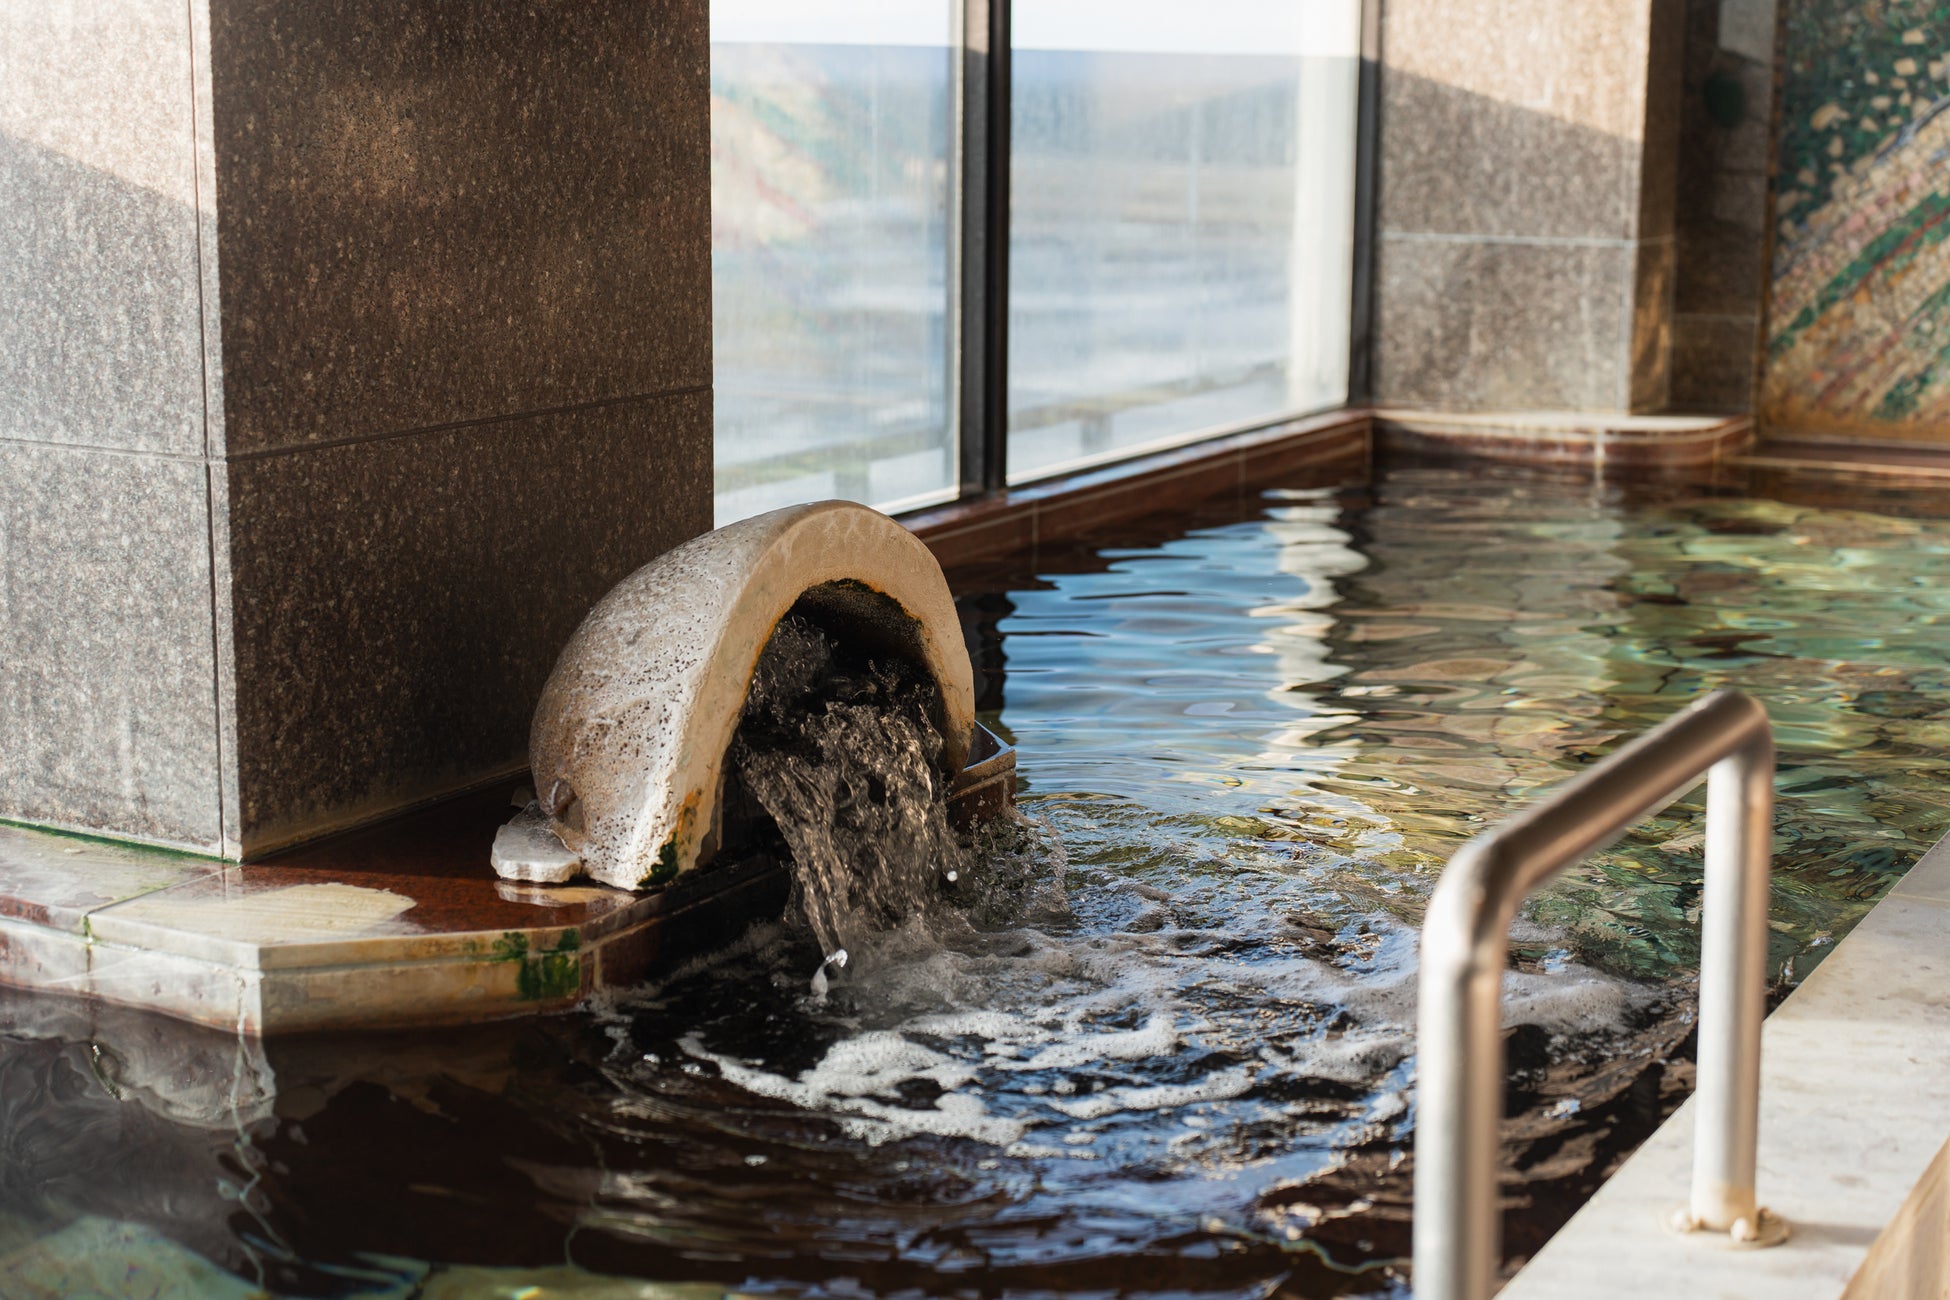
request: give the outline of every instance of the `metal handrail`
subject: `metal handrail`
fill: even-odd
[[[1763,1013],[1774,751],[1766,713],[1751,697],[1725,689],[1701,699],[1534,805],[1471,840],[1452,857],[1431,900],[1421,941],[1414,1195],[1414,1284],[1422,1300],[1481,1300],[1492,1292],[1500,1241],[1496,1172],[1504,1067],[1501,1037],[1501,983],[1508,956],[1508,931],[1520,902],[1551,876],[1611,842],[1630,825],[1708,779],[1694,1158],[1689,1208],[1675,1216],[1676,1226],[1729,1232],[1740,1241],[1757,1244],[1784,1235],[1784,1226],[1755,1203],[1760,1036]]]

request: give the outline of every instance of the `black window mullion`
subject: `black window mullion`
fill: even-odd
[[[1006,486],[1008,306],[1010,87],[1010,0],[963,0],[959,87],[960,147],[960,190],[957,196],[959,259],[959,375],[960,485],[964,498],[998,490]]]
[[[1356,162],[1354,189],[1354,231],[1348,388],[1348,405],[1365,406],[1373,402],[1373,310],[1376,252],[1377,162],[1380,101],[1380,0],[1363,0],[1357,89]]]

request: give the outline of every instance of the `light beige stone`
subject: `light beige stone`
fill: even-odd
[[[1946,1142],[1893,1220],[1877,1238],[1843,1296],[1843,1300],[1939,1300],[1950,1295],[1950,1141]]]
[[[368,963],[465,942],[446,935],[421,936],[420,926],[398,919],[415,905],[415,900],[393,892],[340,883],[316,883],[270,888],[251,888],[246,878],[199,882],[188,888],[166,889],[89,914],[89,932],[94,940],[131,949],[176,954],[244,972],[325,963]]]
[[[947,584],[929,548],[886,515],[850,502],[824,502],[778,510],[733,524],[678,547],[623,581],[596,606],[563,650],[536,709],[530,753],[539,811],[549,818],[548,828],[595,880],[629,889],[665,884],[715,852],[725,753],[736,729],[754,668],[778,621],[798,604],[876,648],[915,660],[937,683],[949,776],[965,764],[974,729],[972,673]],[[497,838],[494,867],[505,878],[539,880],[565,879],[561,857],[524,827]]]

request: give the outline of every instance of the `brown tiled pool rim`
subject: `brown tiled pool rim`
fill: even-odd
[[[1032,552],[1041,544],[1065,541],[1105,525],[1166,513],[1231,492],[1244,493],[1302,473],[1312,482],[1365,483],[1372,461],[1372,413],[1364,408],[1346,408],[1262,427],[1022,485],[988,495],[906,513],[898,518],[928,544],[945,568]]]
[[[1750,416],[1536,411],[1470,412],[1350,406],[1051,478],[899,516],[948,568],[1029,553],[1114,523],[1167,513],[1235,491],[1242,496],[1300,475],[1309,485],[1365,483],[1381,453],[1581,469],[1600,474],[1691,474],[1722,464],[1754,446],[1755,426]]]
[[[1748,448],[1754,441],[1754,422],[1748,415],[1637,415],[1607,412],[1542,411],[1462,413],[1384,408],[1373,412],[1376,446],[1386,453],[1475,459],[1584,469],[1594,473],[1692,473],[1726,461]]]

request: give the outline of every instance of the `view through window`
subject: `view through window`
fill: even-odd
[[[790,503],[838,496],[896,507],[945,498],[957,482],[951,347],[952,44],[950,0],[713,0],[711,68],[716,511],[719,524]]]
[[[1006,464],[1014,482],[1346,401],[1361,0],[1013,0]],[[958,416],[956,363],[957,43],[961,14],[955,0],[713,0],[712,103],[717,519],[720,524],[792,502],[843,496],[893,510],[952,498],[960,466]]]
[[[1014,0],[1008,475],[1017,481],[1263,419],[1339,406],[1347,398],[1360,16],[1359,0]]]

